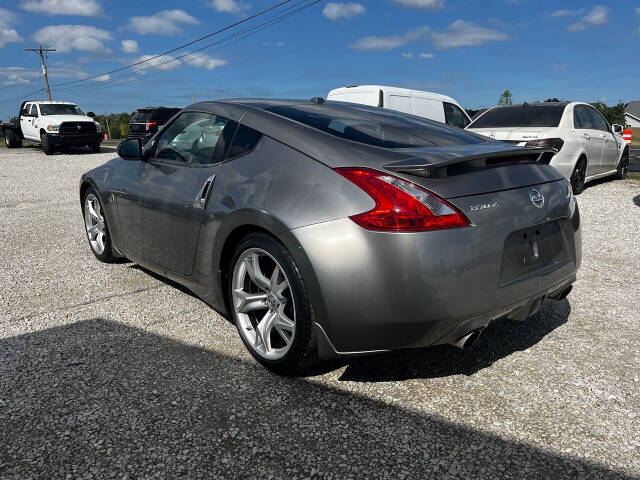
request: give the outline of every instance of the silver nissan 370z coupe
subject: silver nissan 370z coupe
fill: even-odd
[[[122,256],[186,286],[218,311],[234,320],[245,347],[266,367],[284,374],[297,373],[325,358],[447,343],[462,347],[472,345],[490,321],[501,318],[523,320],[537,312],[545,298],[563,299],[569,292],[581,262],[580,214],[569,183],[553,168],[543,162],[550,150],[513,146],[446,125],[392,111],[314,98],[310,101],[264,100],[249,99],[198,103],[183,109],[143,147],[136,138],[120,144],[117,157],[83,175],[79,187],[88,241],[97,259],[107,262]]]

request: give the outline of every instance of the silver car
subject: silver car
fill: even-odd
[[[522,320],[537,312],[545,298],[562,299],[569,293],[581,261],[580,214],[569,184],[554,168],[539,161],[546,150],[496,142],[473,133],[406,114],[340,102],[255,100],[250,99],[199,103],[186,108],[143,147],[137,138],[119,144],[119,156],[81,176],[80,194],[88,240],[94,255],[103,262],[122,256],[183,284],[236,324],[240,337],[253,356],[266,367],[284,374],[298,373],[324,358],[448,343],[461,347],[471,346],[490,321],[505,317]]]

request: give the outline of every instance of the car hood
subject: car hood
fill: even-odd
[[[42,121],[51,124],[59,124],[65,122],[94,122],[94,119],[90,117],[81,115],[44,115],[40,117]]]
[[[486,136],[493,139],[511,141],[518,140],[527,141],[542,138],[546,138],[554,128],[544,127],[501,128],[495,127],[497,128],[468,128],[469,131]]]

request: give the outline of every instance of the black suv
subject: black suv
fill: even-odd
[[[166,123],[177,113],[182,109],[175,107],[145,107],[147,108],[137,109],[130,122],[128,138],[141,138],[144,144],[157,132],[160,127]]]

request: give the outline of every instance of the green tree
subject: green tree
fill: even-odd
[[[609,107],[605,104],[601,102],[598,102],[594,105],[610,124],[619,124],[625,126],[626,122],[624,113],[625,111],[625,106],[623,102],[619,101],[617,105]]]
[[[500,97],[498,103],[498,105],[512,105],[513,103],[512,98],[512,94],[509,90],[505,90]]]

